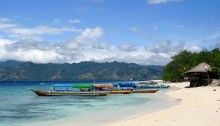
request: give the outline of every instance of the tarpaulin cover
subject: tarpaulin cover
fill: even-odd
[[[74,85],[72,84],[54,84],[53,87],[72,87]]]
[[[132,83],[119,83],[119,86],[122,87],[131,87],[136,88],[137,87],[136,84]]]
[[[90,84],[73,84],[72,87],[75,88],[80,88],[78,89],[85,88],[90,88],[88,89],[94,88],[94,85]]]

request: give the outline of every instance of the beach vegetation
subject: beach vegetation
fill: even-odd
[[[216,48],[211,51],[205,50],[200,51],[202,52],[192,52],[185,50],[184,50],[173,56],[171,62],[170,62],[164,66],[164,74],[162,78],[163,80],[168,81],[179,81],[183,79],[183,77],[184,73],[197,65],[203,62],[210,64],[211,67],[213,72],[214,72],[218,75],[216,76],[220,76],[220,52],[219,48]]]

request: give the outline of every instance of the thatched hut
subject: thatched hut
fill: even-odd
[[[184,75],[185,77],[184,78],[185,80],[189,80],[190,82],[190,87],[208,86],[207,85],[212,82],[211,81],[210,75],[211,73],[211,68],[209,64],[202,62],[204,63],[201,63],[193,68],[185,72]]]

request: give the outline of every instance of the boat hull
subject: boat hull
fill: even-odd
[[[111,89],[110,94],[128,94],[132,92],[132,90],[112,90]]]
[[[136,89],[138,90],[133,90],[132,93],[155,93],[159,90],[157,89]]]
[[[39,96],[105,96],[110,93],[107,91],[43,91],[31,89],[33,92]]]

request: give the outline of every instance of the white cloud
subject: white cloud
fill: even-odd
[[[195,45],[190,45],[187,47],[185,47],[185,51],[186,50],[193,52],[199,52],[203,50],[203,48],[199,46]]]
[[[22,40],[15,42],[16,41],[6,40],[0,39],[0,60],[4,60],[11,59],[22,61],[30,61],[38,63],[69,63],[85,61],[109,62],[116,61],[122,62],[135,63],[145,65],[152,65],[150,64],[159,65],[163,65],[169,62],[172,56],[176,54],[180,51],[186,49],[190,51],[197,51],[201,50],[201,47],[193,45],[188,45],[184,43],[174,44],[170,41],[163,41],[160,43],[152,45],[149,45],[145,47],[141,46],[136,46],[127,44],[119,46],[113,46],[98,42],[98,39],[103,36],[104,31],[99,27],[94,28],[88,28],[83,30],[80,35],[79,35],[72,40],[48,45],[43,45],[41,41],[31,40]],[[81,38],[80,41],[75,38]]]
[[[124,45],[119,46],[119,48],[120,50],[129,52],[132,51],[136,51],[137,50],[134,45],[126,44]]]
[[[54,19],[52,23],[52,24],[56,25],[60,24],[61,21],[58,19]]]
[[[159,25],[158,24],[154,24],[153,27],[154,30],[159,30]]]
[[[62,57],[62,56],[53,51],[49,51],[35,50],[34,49],[26,50],[20,49],[15,52],[9,52],[6,56],[10,59],[12,59],[16,57],[16,60],[23,61],[31,61],[37,63],[42,63],[57,62],[57,59],[61,59]]]
[[[1,23],[0,21],[0,31],[1,29],[5,29],[8,28],[6,29],[10,28],[14,28],[18,26],[15,24]]]
[[[110,46],[104,43],[97,43],[92,47],[99,49],[106,50],[110,49]]]
[[[0,18],[0,32],[7,34],[8,37],[19,38],[30,38],[34,37],[37,38],[38,36],[47,35],[53,35],[62,34],[66,32],[80,32],[81,30],[74,27],[60,26],[62,27],[53,27],[44,25],[40,25],[30,28],[20,26],[17,24],[11,22],[12,20],[5,18]],[[56,19],[53,21],[57,23],[60,21],[57,19]]]
[[[179,2],[183,0],[147,0],[148,4],[161,4],[171,2]]]
[[[177,52],[181,50],[184,50],[185,43],[178,43],[177,45],[173,45],[171,41],[169,40],[165,40],[161,41],[161,42],[150,46],[146,46],[145,48],[146,50],[150,50],[151,52],[158,53],[164,53],[173,52]]]
[[[0,22],[11,22],[12,20],[8,18],[0,17]]]
[[[70,19],[69,22],[72,23],[80,23],[82,21],[78,19]]]
[[[179,29],[184,28],[184,25],[180,24],[178,25],[176,25],[176,29]]]
[[[66,27],[56,28],[51,27],[47,26],[36,26],[38,27],[30,28],[16,27],[10,30],[11,33],[18,35],[33,35],[31,36],[36,35],[52,34],[60,34],[64,32],[78,32],[79,30],[75,28]]]
[[[5,47],[8,45],[12,44],[13,42],[10,40],[4,39],[0,39],[0,61],[3,60],[7,59],[6,60],[8,59],[4,56],[7,54],[7,51]]]
[[[89,28],[87,28],[83,31],[82,31],[80,35],[75,38],[75,41],[81,43],[86,43],[88,44],[90,42],[96,41],[97,39],[101,37],[104,33],[105,32],[101,29],[103,28],[97,27],[93,29]]]
[[[67,42],[64,44],[66,48],[71,49],[78,49],[79,47],[84,48],[82,47],[90,46],[94,45],[98,38],[99,39],[104,33],[105,32],[101,29],[103,28],[97,27],[93,29],[89,28],[87,28],[80,33],[81,34],[77,36],[72,40],[68,42]]]
[[[69,63],[85,61],[110,62],[114,61],[134,63],[145,65],[153,64],[158,65],[163,65],[170,61],[172,56],[182,50],[186,49],[195,52],[201,50],[201,47],[194,45],[188,45],[184,43],[173,44],[170,40],[165,40],[155,44],[146,46],[137,46],[129,44],[124,44],[116,46],[110,45],[106,43],[100,42],[100,38],[102,38],[105,32],[101,27],[90,28],[86,28],[82,30],[77,29],[68,27],[62,27],[38,26],[31,28],[27,28],[11,23],[9,20],[5,19],[0,22],[0,32],[7,33],[16,36],[18,40],[10,39],[0,39],[0,61],[8,60],[31,61],[37,63]],[[36,38],[36,36],[56,34],[61,34],[65,32],[72,32],[79,33],[71,40],[67,40],[65,41],[47,44],[44,40],[40,38]],[[143,34],[147,34],[137,27],[131,27],[131,31]],[[28,39],[22,39],[22,36],[32,36]]]
[[[141,33],[142,35],[143,31],[141,29],[135,26],[134,26],[130,28],[131,30],[132,31],[137,33]]]
[[[216,40],[216,42],[214,48],[220,48],[220,38],[219,36]]]

